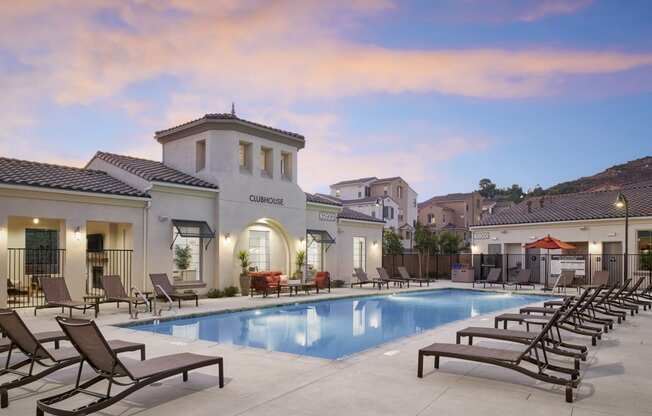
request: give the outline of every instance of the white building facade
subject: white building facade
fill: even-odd
[[[332,278],[349,282],[354,267],[362,267],[374,275],[381,262],[383,220],[359,213],[353,213],[340,204],[304,193],[297,184],[299,151],[306,145],[303,136],[240,119],[233,114],[211,114],[185,124],[156,133],[155,138],[162,145],[163,161],[159,162],[108,153],[98,152],[84,169],[80,169],[0,158],[0,272],[6,272],[7,279],[0,279],[6,290],[0,286],[0,304],[19,307],[21,299],[32,299],[38,292],[38,277],[64,275],[74,298],[97,290],[99,276],[109,274],[129,274],[129,285],[142,289],[149,289],[148,273],[167,273],[178,289],[193,289],[202,293],[210,289],[237,285],[240,268],[237,258],[238,251],[247,251],[256,271],[276,271],[289,277],[296,272],[296,253],[305,250],[310,263],[304,272],[329,271]],[[35,260],[35,252],[59,252],[60,259]]]

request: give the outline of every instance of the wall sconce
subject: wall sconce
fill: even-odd
[[[34,217],[36,218],[33,218],[32,222],[34,223],[32,224],[38,225],[40,223],[40,219],[38,217]]]
[[[378,245],[378,241],[376,240],[373,241],[373,246],[376,247]]]
[[[76,226],[74,230],[74,238],[76,241],[80,241],[81,239],[81,228],[80,226]]]
[[[224,235],[224,239],[227,244],[230,240],[231,234],[229,233],[225,233]]]

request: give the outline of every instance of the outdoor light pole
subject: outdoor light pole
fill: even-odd
[[[378,198],[376,201],[376,207],[380,207],[382,206],[380,215],[382,220],[385,221],[384,210],[384,197],[382,198]],[[385,240],[384,239],[385,225],[383,227],[383,233],[381,243]],[[381,260],[383,257],[383,244],[381,244]]]
[[[627,279],[628,275],[628,232],[629,208],[629,204],[627,199],[622,192],[619,192],[615,204],[616,207],[620,209],[625,209],[625,238],[624,261],[624,279]]]

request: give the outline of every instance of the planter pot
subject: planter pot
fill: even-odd
[[[247,274],[243,274],[245,275],[240,275],[239,279],[240,285],[240,289],[242,296],[248,296],[250,291],[250,286],[251,280],[249,275]]]

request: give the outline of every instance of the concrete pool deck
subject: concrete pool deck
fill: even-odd
[[[652,312],[642,312],[603,336],[596,347],[590,347],[588,361],[582,364],[582,381],[572,404],[565,403],[563,388],[551,386],[502,368],[450,359],[442,359],[440,371],[432,369],[432,360],[426,360],[424,379],[416,378],[417,350],[433,342],[455,342],[455,331],[467,326],[493,326],[492,313],[438,327],[428,331],[379,346],[344,359],[335,361],[201,341],[194,341],[113,326],[117,324],[131,322],[124,306],[117,312],[114,304],[105,304],[97,321],[106,337],[146,343],[148,358],[184,351],[224,356],[226,383],[224,390],[217,387],[217,368],[209,368],[192,372],[188,383],[182,383],[180,377],[169,379],[131,395],[128,400],[104,410],[105,415],[190,415],[382,415],[454,415],[467,414],[585,416],[652,415],[652,360],[648,359],[652,342]],[[202,299],[198,309],[187,302],[179,314],[241,309],[366,294],[389,293],[357,288],[335,290],[330,294],[293,297]],[[10,415],[34,414],[36,400],[62,391],[74,383],[76,370],[74,366],[53,374],[47,379],[10,392],[11,405],[1,413]],[[36,319],[29,309],[20,313],[33,331],[58,329],[54,320],[60,309],[40,310]],[[470,285],[440,281],[430,288],[470,288]],[[478,340],[477,345],[518,347],[511,344]],[[591,344],[585,339],[568,336],[569,341]],[[151,314],[142,314],[142,319],[151,319]],[[524,289],[529,294],[538,292]],[[408,290],[390,289],[395,292]]]

